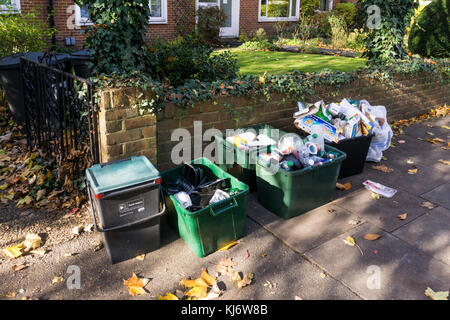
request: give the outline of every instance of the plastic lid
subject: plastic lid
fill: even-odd
[[[10,55],[0,59],[0,69],[11,69],[16,68],[20,66],[20,58],[25,54],[21,53],[17,53],[17,54]]]
[[[97,164],[86,170],[86,176],[93,190],[96,195],[136,185],[154,180],[160,178],[160,173],[144,155],[139,157],[133,157],[105,164]]]
[[[1,59],[0,60],[0,69],[12,69],[20,67],[20,58],[23,57],[35,62],[40,62],[39,59],[45,54],[41,52],[29,52],[27,53],[18,53],[13,55],[7,56]],[[66,54],[56,54],[54,59],[53,57],[51,63],[52,67],[58,63],[65,62],[70,60],[70,55]]]
[[[90,50],[82,50],[77,52],[76,52],[71,55],[71,58],[75,60],[89,60],[91,58],[91,54]]]

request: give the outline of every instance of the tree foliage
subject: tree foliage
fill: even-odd
[[[407,30],[406,28],[410,25],[411,18],[414,14],[414,9],[418,8],[418,2],[414,0],[359,0],[364,9],[364,13],[366,17],[367,25],[373,25],[375,28],[368,30],[368,36],[366,40],[366,53],[369,59],[382,61],[399,59],[405,57],[406,53],[404,40]],[[374,8],[379,8],[379,16],[374,9]]]
[[[89,35],[86,43],[93,52],[93,64],[97,73],[102,74],[132,73],[136,71],[141,71],[145,70],[146,60],[144,45],[147,31],[150,12],[148,0],[74,0],[78,5],[83,6],[88,5],[89,13],[93,26],[89,27],[87,31]]]
[[[416,18],[411,30],[408,41],[408,46],[411,52],[419,54],[428,57],[450,57],[450,16],[449,12],[450,4],[450,0],[436,0],[424,8],[420,15]]]

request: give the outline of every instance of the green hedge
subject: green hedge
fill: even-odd
[[[413,53],[416,53],[428,57],[450,57],[450,27],[450,16],[449,14],[450,0],[434,0],[433,2],[424,8],[420,15],[416,18],[411,30],[408,41],[409,50]]]

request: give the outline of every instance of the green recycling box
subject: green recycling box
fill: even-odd
[[[200,158],[189,162],[194,165],[201,165],[204,171],[205,177],[209,180],[213,180],[223,178],[230,178],[231,182],[231,188],[240,190],[237,194],[233,195],[229,198],[221,201],[195,212],[191,212],[186,209],[177,201],[173,195],[170,195],[170,201],[166,201],[167,205],[167,218],[169,223],[174,230],[177,230],[180,236],[192,251],[200,257],[204,257],[216,251],[222,247],[244,236],[246,231],[247,201],[247,197],[249,190],[248,186],[235,178],[206,158]],[[182,174],[182,166],[180,166],[162,173],[162,179],[168,183],[175,183]]]
[[[105,246],[111,263],[115,263],[130,259],[142,254],[158,249],[160,245],[160,218],[165,212],[164,200],[161,196],[161,176],[159,172],[145,156],[133,157],[107,163],[94,165],[86,170],[86,178],[93,220],[96,229],[104,234]]]
[[[256,167],[257,181],[257,189],[258,201],[268,210],[285,219],[291,218],[307,212],[331,201],[336,185],[342,162],[346,159],[346,154],[338,149],[326,145],[325,147],[327,152],[332,152],[338,156],[332,161],[322,164],[294,171],[288,171],[280,169],[274,173],[268,168],[258,162]]]
[[[255,191],[257,186],[256,181],[256,161],[259,152],[268,152],[266,147],[256,148],[252,148],[249,150],[244,150],[237,147],[223,138],[223,136],[216,135],[215,139],[218,146],[218,150],[222,151],[222,154],[219,154],[219,167],[231,174],[238,179],[248,185],[251,191]],[[252,130],[257,134],[265,134],[276,141],[278,141],[286,132],[279,130],[272,126],[267,124],[262,124],[240,129],[243,133]]]

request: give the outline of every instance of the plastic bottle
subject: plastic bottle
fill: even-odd
[[[317,153],[320,156],[325,150],[325,142],[324,135],[322,130],[319,126],[315,125],[312,128],[312,133],[308,138],[309,141],[318,145],[319,147],[319,149]]]

